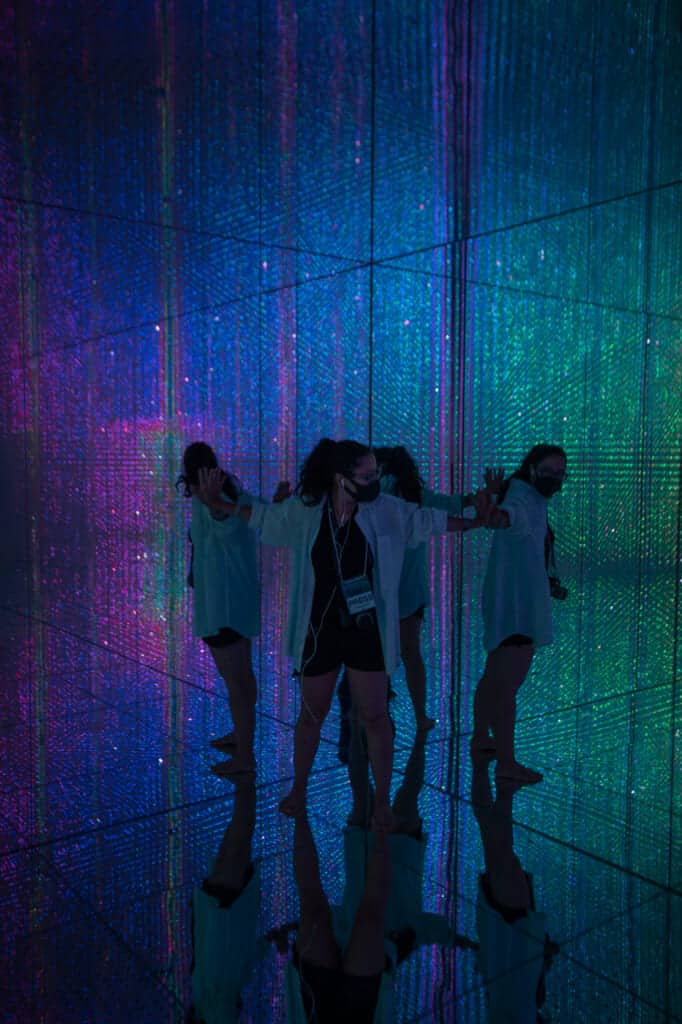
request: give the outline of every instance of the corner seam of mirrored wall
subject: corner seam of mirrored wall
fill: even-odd
[[[468,251],[471,223],[472,86],[470,72],[473,59],[473,19],[472,0],[466,0],[466,37],[458,46],[457,27],[457,1],[453,0],[451,15],[452,50],[449,62],[453,73],[452,91],[455,101],[452,105],[450,134],[452,146],[452,173],[451,180],[453,216],[451,251],[450,336],[451,348],[451,410],[449,428],[450,492],[464,494],[466,448],[467,384],[466,365],[469,340],[468,321]],[[455,611],[452,633],[453,701],[451,712],[459,726],[456,739],[457,747],[461,748],[463,715],[463,662],[462,655],[464,636],[464,573],[463,540],[461,536],[453,547],[453,603]],[[454,791],[459,794],[461,750],[454,760]],[[461,144],[458,149],[457,117],[461,118]],[[457,89],[458,69],[461,88]],[[458,90],[461,98],[457,103]]]
[[[375,278],[375,240],[376,166],[376,100],[377,78],[376,74],[377,56],[377,0],[372,0],[370,42],[370,170],[369,193],[369,264],[368,287],[368,413],[367,442],[370,447],[373,443],[374,399],[374,302]]]

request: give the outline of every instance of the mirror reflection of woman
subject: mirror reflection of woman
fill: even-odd
[[[426,714],[426,673],[421,650],[421,632],[425,611],[430,601],[430,589],[428,575],[426,543],[406,550],[401,573],[399,592],[400,649],[408,690],[414,710],[417,729],[428,731],[434,727],[436,719]],[[461,516],[465,508],[475,506],[480,497],[471,493],[467,495],[437,493],[426,487],[414,460],[404,446],[374,448],[379,469],[382,492],[427,508],[440,509],[453,516]]]
[[[527,784],[541,782],[542,774],[519,763],[515,754],[516,696],[528,674],[537,648],[553,643],[551,598],[548,561],[554,538],[548,523],[548,506],[552,496],[561,491],[566,475],[566,453],[556,445],[536,445],[527,455],[518,470],[500,486],[497,505],[491,510],[488,525],[495,530],[483,587],[484,645],[488,653],[484,673],[477,687],[474,700],[474,730],[471,742],[471,755],[488,752],[496,761],[496,779]]]
[[[194,890],[192,900],[193,963],[192,972],[193,1005],[185,1024],[234,1024],[243,1019],[240,1010],[241,995],[248,982],[256,963],[266,954],[267,943],[258,936],[261,897],[260,866],[253,860],[252,847],[256,821],[256,782],[253,773],[243,773],[236,776],[231,816],[211,867],[201,885]]]
[[[486,868],[479,876],[476,906],[477,931],[479,939],[478,966],[487,986],[487,1021],[491,1024],[536,1024],[544,1019],[538,1014],[546,999],[545,977],[559,948],[547,933],[546,915],[536,907],[532,875],[524,869],[514,848],[513,799],[522,782],[506,781],[496,786],[496,795],[493,799],[488,770],[488,759],[482,756],[475,757],[470,802],[480,830]]]
[[[391,944],[386,942],[384,924],[391,879],[390,837],[384,833],[376,835],[363,867],[364,881],[357,889],[353,913],[347,916],[341,911],[348,908],[332,907],[322,884],[319,855],[307,815],[303,810],[295,816],[293,852],[295,880],[299,896],[300,914],[292,960],[287,964],[286,977],[287,1021],[314,1024],[376,1024],[395,1020],[393,993],[395,965],[391,957]]]
[[[212,471],[220,477],[220,486],[216,493],[216,501],[252,505],[255,499],[244,491],[236,477],[220,469],[214,450],[205,442],[194,442],[186,448],[183,458],[183,472],[179,481],[184,483],[186,496],[192,498],[192,517],[190,531],[192,550],[192,566],[190,571],[193,605],[193,633],[207,645],[227,689],[234,730],[210,742],[219,751],[232,754],[232,758],[212,767],[214,773],[228,777],[255,770],[253,743],[255,726],[256,684],[252,663],[251,640],[260,634],[260,584],[258,580],[255,537],[240,519],[225,519],[213,516],[199,497],[200,476]],[[288,491],[288,484],[279,485],[275,501]]]
[[[482,524],[477,520],[449,517],[443,512],[420,508],[380,493],[376,460],[371,448],[357,442],[322,439],[304,462],[295,496],[278,506],[254,505],[252,509],[221,503],[219,491],[223,479],[214,469],[201,477],[200,495],[216,515],[238,515],[260,530],[262,542],[291,547],[291,567],[287,647],[300,680],[301,706],[294,735],[294,778],[291,790],[279,806],[282,813],[294,817],[305,805],[309,775],[319,746],[321,729],[330,707],[336,680],[343,664],[348,670],[352,696],[365,729],[375,786],[373,828],[379,832],[391,828],[390,787],[394,741],[386,705],[387,673],[396,671],[400,654],[398,592],[401,565],[406,547],[422,544],[431,534],[463,531]]]

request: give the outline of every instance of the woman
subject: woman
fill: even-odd
[[[428,576],[426,543],[405,552],[399,587],[400,649],[408,689],[415,713],[417,728],[425,731],[433,728],[436,720],[426,715],[426,674],[421,652],[420,636],[425,610],[429,603],[430,591]],[[440,509],[454,516],[460,515],[464,508],[476,505],[476,495],[449,495],[435,492],[426,488],[415,463],[408,451],[402,446],[375,448],[375,454],[379,468],[382,492],[428,508]]]
[[[259,864],[254,862],[252,849],[256,820],[256,782],[254,774],[244,774],[236,777],[231,819],[226,828],[210,871],[200,887],[194,889],[192,900],[192,963],[191,978],[193,1006],[184,1024],[226,1024],[243,1019],[238,1011],[241,995],[262,955],[263,942],[259,942],[259,927],[261,890]]]
[[[519,469],[501,487],[497,506],[491,511],[488,525],[497,531],[493,540],[483,590],[484,645],[488,653],[484,673],[477,687],[474,700],[474,731],[471,743],[472,756],[486,752],[497,760],[496,778],[527,784],[542,781],[542,774],[520,764],[515,758],[514,737],[516,718],[516,694],[529,672],[536,648],[552,642],[551,596],[548,569],[553,559],[553,535],[547,521],[548,504],[552,496],[561,490],[566,474],[566,453],[559,446],[542,444],[534,447],[524,459]]]
[[[300,910],[292,959],[287,963],[285,975],[286,1021],[313,1024],[369,1024],[395,1020],[393,991],[395,974],[395,946],[385,938],[384,918],[390,891],[391,874],[390,839],[384,834],[377,835],[368,850],[365,835],[362,881],[356,885],[357,877],[347,876],[343,905],[331,906],[322,884],[319,855],[306,813],[302,810],[295,818],[293,853],[294,877],[298,891]]]
[[[546,932],[546,915],[536,908],[532,875],[525,871],[514,849],[513,802],[520,783],[508,783],[497,787],[494,801],[486,762],[482,759],[474,762],[471,793],[471,805],[480,830],[486,869],[479,875],[476,906],[476,919],[479,942],[477,965],[486,985],[487,1021],[491,1024],[524,1024],[544,1020],[539,1011],[546,1001],[545,976],[559,949]]]
[[[295,727],[293,788],[280,804],[281,813],[294,817],[305,805],[308,780],[341,665],[347,667],[353,700],[365,730],[376,790],[372,825],[375,830],[388,830],[392,821],[390,798],[393,740],[386,704],[387,674],[396,670],[399,660],[399,572],[406,547],[424,543],[433,533],[458,532],[480,525],[480,521],[449,517],[443,512],[417,507],[380,493],[376,460],[371,449],[357,442],[321,440],[305,461],[294,497],[279,506],[256,505],[251,508],[221,502],[222,473],[215,469],[202,473],[200,495],[217,516],[238,515],[259,530],[264,543],[291,546],[292,553],[287,647],[301,681],[301,710]]]
[[[234,731],[210,742],[217,750],[232,752],[232,759],[211,768],[216,774],[230,776],[255,770],[253,745],[255,724],[256,682],[252,666],[251,639],[260,633],[260,588],[257,574],[255,538],[249,528],[237,519],[223,519],[213,516],[198,497],[200,473],[212,470],[220,474],[221,482],[217,500],[251,506],[255,500],[244,492],[235,477],[220,470],[215,453],[207,443],[197,442],[188,445],[183,457],[183,473],[178,481],[185,484],[185,495],[192,498],[192,518],[190,532],[192,548],[192,566],[189,585],[193,587],[193,632],[207,644],[217,668],[227,687]],[[276,499],[283,491],[288,485],[281,484]]]

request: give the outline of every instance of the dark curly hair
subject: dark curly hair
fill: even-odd
[[[299,478],[295,491],[307,505],[316,505],[330,492],[336,473],[351,475],[359,459],[373,453],[371,448],[358,442],[350,440],[334,441],[328,438],[322,438],[304,461],[301,467]]]
[[[205,468],[210,469],[219,467],[217,458],[212,448],[204,442],[193,442],[185,450],[183,457],[183,471],[176,482],[176,489],[180,484],[184,484],[184,496],[191,497],[190,485],[198,486],[199,480],[199,469]],[[227,472],[221,491],[232,501],[236,501],[243,490],[237,478]]]
[[[498,504],[503,502],[511,482],[514,479],[519,479],[529,483],[531,482],[530,471],[531,467],[536,467],[544,459],[550,456],[558,456],[567,461],[566,453],[563,448],[557,445],[549,444],[538,444],[533,447],[524,458],[519,468],[505,480],[500,490],[498,500]]]
[[[421,504],[423,489],[425,485],[420,475],[417,465],[405,446],[395,446],[393,447],[379,447],[374,449],[381,476],[393,476],[396,480],[396,495],[410,502]]]

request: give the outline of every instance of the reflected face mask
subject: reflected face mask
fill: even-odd
[[[533,486],[543,497],[550,498],[555,494],[562,490],[563,482],[563,477],[548,475],[536,476]]]
[[[360,483],[347,476],[352,486],[352,492],[354,496],[359,503],[368,503],[374,501],[378,496],[381,489],[379,480],[375,480],[368,483]]]

